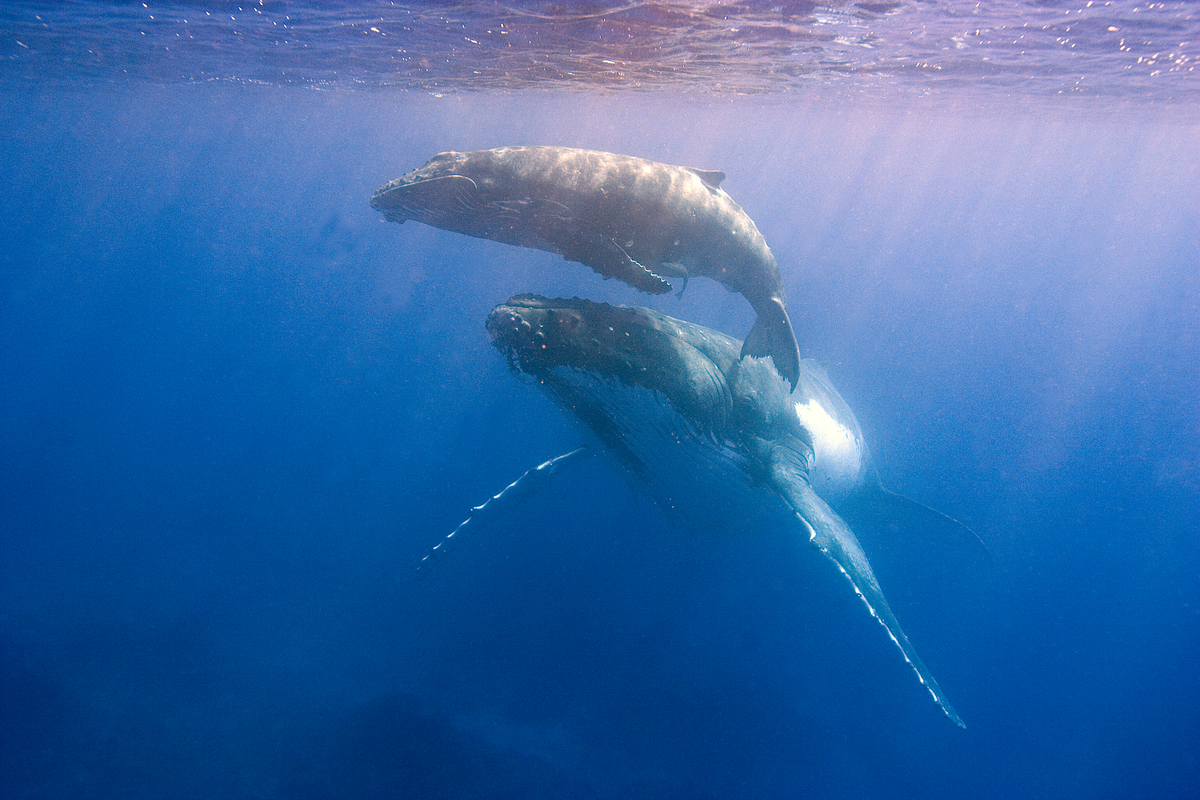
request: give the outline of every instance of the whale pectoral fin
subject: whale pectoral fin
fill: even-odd
[[[678,291],[676,294],[676,298],[681,298],[686,290],[689,283],[690,277],[686,272],[682,278],[682,282]]]
[[[820,499],[806,480],[785,467],[773,470],[775,479],[780,492],[805,526],[812,546],[835,563],[850,582],[873,616],[883,625],[936,703],[954,723],[961,727],[967,727],[945,697],[937,683],[917,654],[892,613],[863,550],[850,528],[831,508]]]
[[[582,446],[572,451],[549,460],[529,470],[500,492],[479,506],[473,508],[470,515],[428,553],[417,566],[417,578],[426,576],[433,565],[442,560],[451,548],[479,528],[491,523],[501,516],[514,509],[546,485],[559,469],[569,464],[591,457],[595,452],[586,446]]]
[[[779,373],[790,383],[794,391],[799,381],[800,373],[800,354],[793,329],[782,300],[771,297],[768,301],[756,304],[757,320],[744,341],[741,353],[742,358],[748,355],[759,357],[771,356]]]
[[[391,221],[402,223],[408,219],[424,220],[473,214],[477,211],[480,203],[478,186],[471,178],[457,174],[404,184],[395,181],[384,186],[372,196],[371,205]]]
[[[662,294],[670,291],[671,285],[660,276],[629,256],[625,249],[605,234],[590,232],[584,229],[575,228],[569,231],[559,230],[542,236],[553,243],[565,259],[585,264],[606,278],[615,278],[637,289],[652,294]]]

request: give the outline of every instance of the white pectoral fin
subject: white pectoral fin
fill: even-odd
[[[874,617],[882,624],[939,706],[953,722],[963,728],[967,727],[946,698],[935,680],[917,654],[892,613],[863,550],[850,528],[815,492],[806,480],[789,477],[779,489],[809,532],[811,545],[834,562],[851,583]]]
[[[443,559],[450,549],[457,543],[479,528],[491,523],[504,514],[514,509],[546,485],[557,471],[562,467],[594,455],[594,451],[586,446],[582,446],[572,451],[549,460],[529,470],[500,492],[480,505],[472,509],[471,514],[440,542],[422,559],[417,568],[417,577],[424,577],[433,565]]]

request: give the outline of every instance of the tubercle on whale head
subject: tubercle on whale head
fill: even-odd
[[[446,151],[434,155],[421,166],[407,173],[397,180],[409,183],[418,180],[424,180],[456,173],[463,158],[463,154],[456,151]]]
[[[686,363],[679,350],[687,345],[662,328],[656,314],[637,307],[615,306],[578,298],[552,299],[530,294],[516,296],[495,308],[488,318],[487,325],[495,346],[504,353],[514,371],[543,377],[557,367],[587,370],[632,385],[643,386],[672,394],[674,388],[685,381]]]
[[[395,197],[398,191],[422,182],[459,174],[459,170],[463,154],[453,151],[447,151],[433,156],[422,165],[379,187],[372,195],[371,204],[378,209],[388,204],[388,197]]]
[[[542,323],[533,310],[539,306],[533,305],[526,307],[520,304],[519,298],[511,298],[508,303],[496,306],[486,319],[486,327],[492,339],[492,343],[505,357],[510,371],[523,380],[533,379],[547,360],[545,333],[541,329]],[[536,323],[539,329],[533,328]]]
[[[639,353],[633,343],[628,324],[617,328],[596,323],[624,311],[631,321],[634,315],[623,309],[576,298],[551,300],[537,295],[517,295],[495,308],[488,317],[486,325],[495,346],[505,354],[514,373],[538,374],[559,365],[588,368],[607,374],[619,373],[638,368]]]

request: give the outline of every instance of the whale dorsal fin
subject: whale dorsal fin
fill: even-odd
[[[721,182],[727,177],[724,172],[716,170],[707,170],[689,167],[688,170],[695,174],[707,185],[714,189],[719,189]]]

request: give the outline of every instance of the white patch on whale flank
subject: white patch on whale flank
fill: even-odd
[[[864,466],[864,449],[857,431],[836,418],[814,397],[810,397],[804,402],[798,402],[794,404],[796,414],[802,426],[811,433],[814,453],[813,464],[808,477],[810,482],[822,497],[836,504],[842,497],[858,485]]]

